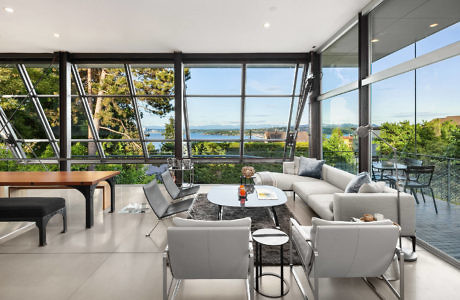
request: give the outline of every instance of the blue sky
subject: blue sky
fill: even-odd
[[[372,123],[379,124],[386,121],[396,122],[406,120],[415,121],[415,96],[417,100],[417,122],[450,115],[460,115],[460,55],[374,84],[371,87],[371,107]],[[188,66],[190,69],[191,79],[186,82],[188,95],[233,95],[238,96],[233,98],[214,98],[210,97],[196,98],[188,97],[189,123],[192,128],[215,125],[233,127],[239,127],[240,115],[241,67],[224,66],[217,68],[209,68]],[[248,66],[246,80],[246,95],[287,95],[292,93],[294,77],[294,66],[283,68]],[[460,22],[430,36],[378,60],[372,64],[372,72],[375,73],[411,59],[415,57],[415,49],[419,56],[460,40]],[[287,126],[291,98],[263,98],[246,98],[246,128],[268,125]],[[323,102],[323,124],[358,123],[358,94],[356,90],[327,100]],[[322,92],[326,91],[357,80],[358,76],[358,68],[323,68]],[[143,126],[163,126],[168,119],[147,113],[143,119]],[[308,122],[308,111],[306,107],[302,120],[302,125]],[[300,83],[301,69],[298,77]],[[297,93],[300,88],[297,83]]]

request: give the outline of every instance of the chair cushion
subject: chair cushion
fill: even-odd
[[[322,173],[322,169],[324,162],[324,160],[318,160],[309,158],[301,157],[300,158],[298,174],[298,175],[303,176],[311,177],[319,179],[321,179]]]
[[[43,217],[65,207],[65,201],[63,198],[53,197],[19,197],[15,198],[0,198],[0,218],[4,217],[7,218],[9,217],[24,218]]]
[[[319,180],[311,182],[297,182],[293,183],[293,189],[296,194],[304,201],[308,204],[308,199],[309,195],[324,194],[344,193],[342,192],[344,191],[325,181]]]
[[[362,185],[366,183],[370,183],[371,181],[370,177],[368,172],[362,172],[354,177],[347,185],[345,189],[345,193],[358,193],[359,190]]]
[[[332,194],[317,194],[313,195],[309,195],[307,199],[307,203],[309,207],[315,211],[317,215],[323,219],[328,220],[333,220],[333,212],[331,208],[331,204],[333,204],[334,195]]]
[[[251,227],[251,218],[249,217],[244,218],[240,219],[230,220],[216,221],[196,220],[190,219],[186,219],[175,217],[173,220],[173,224],[177,227]]]

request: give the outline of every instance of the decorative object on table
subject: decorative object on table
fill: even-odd
[[[240,203],[240,204],[243,208],[245,205],[246,199],[247,201],[247,196],[246,192],[245,187],[244,185],[240,185],[238,192],[238,196]]]
[[[371,179],[369,173],[367,172],[362,172],[355,176],[347,185],[345,189],[345,193],[358,193],[359,190],[363,184],[367,184],[371,183]]]
[[[395,160],[394,167],[395,165],[395,187],[397,191],[397,223],[401,225],[401,211],[400,190],[399,175],[397,159],[398,158],[397,149],[389,143],[384,139],[382,138],[375,132],[370,124],[358,127],[355,132],[360,138],[364,138],[371,134],[373,134],[375,137],[383,142],[393,150],[394,155],[393,159]],[[402,248],[402,238],[400,234],[399,241],[400,247],[404,253],[405,261],[413,261],[417,260],[417,255],[414,250],[410,251],[406,250]]]
[[[303,176],[321,179],[322,175],[322,170],[323,164],[326,162],[323,160],[318,160],[310,158],[302,157],[300,157],[299,164],[298,175]]]
[[[284,269],[283,246],[284,245],[289,242],[289,236],[284,232],[280,230],[274,229],[260,229],[252,233],[252,237],[255,242],[255,257],[256,277],[255,275],[256,285],[255,290],[260,294],[266,297],[275,298],[282,297],[286,295],[289,291],[289,287],[288,283],[284,280]],[[276,246],[280,247],[280,274],[272,273],[262,273],[262,245],[267,246]],[[259,287],[263,276],[272,276],[280,278],[280,295],[269,295],[261,291]]]
[[[278,198],[276,194],[273,191],[266,188],[261,187],[257,187],[256,189],[257,195],[258,200],[277,200]]]
[[[274,228],[273,220],[268,213],[267,209],[250,209],[250,204],[257,204],[257,200],[252,201],[252,199],[246,203],[246,209],[241,209],[238,202],[234,198],[232,202],[236,204],[234,207],[226,207],[222,219],[225,221],[229,221],[246,217],[250,217],[252,220],[251,232],[264,228]],[[195,220],[206,220],[213,221],[218,219],[219,206],[209,201],[207,194],[203,193],[198,195],[190,211],[191,218]],[[289,219],[294,217],[292,213],[286,205],[276,206],[276,213],[283,217],[279,219],[279,226],[281,231],[289,232]],[[265,246],[264,249],[264,265],[279,266],[279,247]],[[284,264],[288,265],[289,247],[283,247]],[[301,265],[300,259],[297,253],[294,253],[294,265]]]
[[[255,173],[255,169],[251,166],[246,166],[242,167],[242,175],[246,178],[251,178]]]

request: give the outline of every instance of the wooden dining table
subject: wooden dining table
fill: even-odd
[[[17,172],[0,172],[0,186],[41,186],[45,187],[54,186],[58,189],[61,187],[71,187],[81,192],[85,198],[86,222],[86,228],[91,228],[94,224],[94,208],[93,197],[95,188],[101,181],[105,181],[109,184],[111,192],[111,205],[110,212],[113,213],[115,208],[115,176],[121,173],[118,171],[56,171],[38,172],[40,171],[26,172],[19,171]]]

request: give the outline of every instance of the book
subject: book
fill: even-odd
[[[259,200],[277,200],[278,198],[276,194],[271,190],[264,188],[256,188],[257,196]]]

